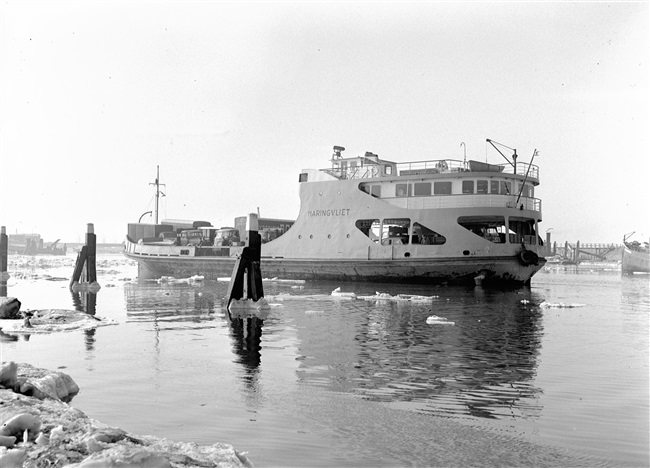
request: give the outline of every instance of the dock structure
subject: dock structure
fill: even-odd
[[[559,246],[554,241],[552,249],[549,253],[549,255],[561,257],[564,262],[571,263],[578,263],[582,261],[608,261],[607,254],[622,248],[623,245],[611,243],[607,244],[603,243],[582,243],[578,241],[574,243],[570,243],[566,241],[563,246]]]

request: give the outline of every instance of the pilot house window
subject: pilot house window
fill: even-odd
[[[443,195],[451,194],[452,192],[452,183],[450,182],[434,182],[434,194],[437,195]]]
[[[470,194],[474,193],[474,181],[470,180],[467,180],[462,182],[462,193],[465,194]]]
[[[419,183],[415,183],[414,186],[414,195],[417,196],[427,196],[431,195],[431,183],[427,182],[421,182]]]

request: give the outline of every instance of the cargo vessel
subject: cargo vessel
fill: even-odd
[[[473,160],[441,159],[406,162],[396,162],[368,152],[360,156],[343,157],[344,148],[335,145],[329,168],[303,170],[299,175],[300,212],[295,221],[259,219],[261,232],[273,231],[262,245],[261,268],[264,276],[290,279],[421,283],[526,284],[546,264],[538,226],[542,219],[542,201],[534,195],[539,182],[539,168],[533,164],[536,150],[529,163],[518,162],[516,150],[487,139],[507,162],[495,164]],[[138,262],[140,278],[203,276],[208,279],[230,276],[236,259],[244,247],[246,232],[243,227],[217,228],[206,222],[179,225],[165,222],[147,226],[131,224],[125,243],[124,255]],[[502,152],[503,147],[514,152],[509,156]],[[227,230],[231,230],[230,241],[226,239]]]

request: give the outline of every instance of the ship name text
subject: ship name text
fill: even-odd
[[[348,216],[351,208],[341,208],[339,209],[335,209],[313,210],[308,210],[307,214],[309,218],[310,217],[327,217],[344,216]]]

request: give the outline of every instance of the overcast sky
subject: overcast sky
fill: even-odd
[[[0,222],[9,232],[39,232],[46,240],[83,241],[87,223],[94,223],[99,242],[122,242],[128,225],[153,207],[153,182],[158,164],[166,196],[161,202],[160,218],[205,219],[218,226],[234,224],[232,218],[259,210],[262,216],[294,219],[299,211],[298,174],[302,168],[328,168],[333,145],[345,145],[347,157],[369,151],[398,162],[444,158],[463,159],[462,141],[466,144],[468,158],[504,162],[485,142],[487,137],[517,149],[521,160],[528,160],[537,148],[541,183],[536,192],[543,205],[542,237],[548,228],[557,242],[621,242],[624,233],[635,231],[646,240],[650,237],[648,115],[649,3],[408,3],[142,2],[33,2],[8,0],[0,5]]]

